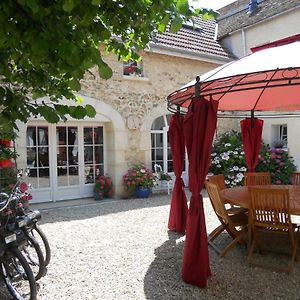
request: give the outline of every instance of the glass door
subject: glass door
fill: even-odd
[[[54,194],[55,200],[73,199],[80,195],[79,168],[79,145],[78,126],[56,126],[56,162],[55,179]]]

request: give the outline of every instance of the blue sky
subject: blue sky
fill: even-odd
[[[191,5],[195,7],[211,8],[212,9],[216,10],[229,4],[233,2],[235,2],[235,0],[200,0],[192,1],[194,0],[189,0],[190,4]]]

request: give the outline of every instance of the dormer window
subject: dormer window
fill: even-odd
[[[143,61],[141,61],[137,62],[133,60],[130,60],[126,62],[123,62],[123,75],[128,76],[144,77],[143,66]]]

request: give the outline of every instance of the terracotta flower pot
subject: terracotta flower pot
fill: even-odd
[[[10,147],[11,145],[11,140],[7,139],[0,139],[0,144],[5,146],[6,147]]]
[[[0,161],[0,167],[3,168],[8,168],[13,167],[14,164],[13,163],[10,159],[3,159],[1,160]]]

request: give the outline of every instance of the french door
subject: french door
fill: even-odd
[[[89,124],[75,124],[66,125],[31,125],[27,127],[27,166],[30,172],[29,182],[34,186],[33,193],[35,202],[54,201],[72,199],[83,197],[88,197],[93,195],[93,184],[97,175],[104,174],[104,146],[103,127]]]

